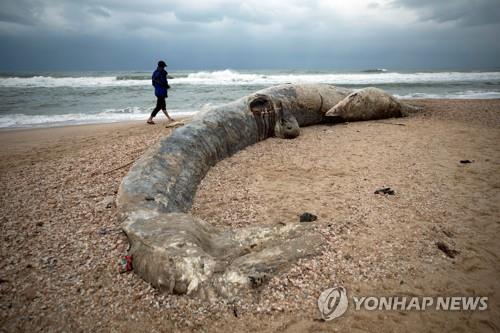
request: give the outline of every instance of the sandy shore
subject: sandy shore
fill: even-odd
[[[191,331],[275,331],[298,332],[333,331],[500,331],[500,243],[497,239],[500,231],[500,100],[429,100],[415,102],[425,107],[425,112],[408,118],[304,128],[299,138],[293,140],[267,139],[217,164],[208,174],[199,188],[192,213],[212,223],[235,228],[250,224],[298,223],[298,215],[307,211],[319,216],[314,227],[326,238],[327,244],[320,256],[301,261],[290,270],[278,275],[263,287],[258,300],[227,304],[221,301],[208,304],[187,298],[159,294],[134,274],[118,274],[116,264],[127,248],[126,237],[121,233],[113,201],[121,180],[132,163],[152,144],[172,131],[159,124],[128,123],[0,132],[0,217],[1,221],[0,294],[0,331],[35,331],[40,330],[144,332]],[[489,296],[489,309],[483,312],[391,311],[356,311],[351,308],[341,317],[329,322],[320,322],[315,300],[323,289],[343,285],[351,296],[423,296]],[[436,245],[439,241],[458,252],[454,258],[447,257]],[[374,190],[387,185],[396,191],[395,195],[375,195]],[[460,164],[466,158],[473,163]]]

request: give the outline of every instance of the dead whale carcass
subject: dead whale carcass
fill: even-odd
[[[121,183],[117,200],[119,216],[130,243],[129,254],[133,255],[133,266],[136,273],[154,286],[169,293],[196,295],[205,298],[211,298],[216,295],[231,299],[242,292],[253,290],[267,281],[271,276],[295,263],[298,259],[313,255],[321,251],[322,237],[314,231],[313,227],[299,223],[295,224],[248,227],[236,230],[218,228],[188,214],[199,183],[212,165],[252,144],[271,136],[290,138],[299,135],[299,127],[326,122],[325,113],[347,98],[351,91],[325,84],[309,85],[284,85],[268,88],[233,102],[197,114],[192,121],[161,140],[141,157],[132,167]]]

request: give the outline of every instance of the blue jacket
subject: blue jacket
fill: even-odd
[[[153,72],[152,79],[152,84],[155,88],[155,95],[158,97],[168,97],[168,91],[169,85],[168,87],[167,73],[164,69],[160,68],[158,68]]]

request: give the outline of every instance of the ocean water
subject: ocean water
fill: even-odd
[[[294,71],[272,70],[236,71],[228,69],[219,71],[169,71],[171,89],[167,101],[167,109],[173,117],[190,115],[210,107],[220,105],[241,97],[263,88],[282,83],[328,83],[353,89],[359,89],[369,86],[379,87],[399,97],[409,99],[432,98],[479,99],[500,98],[500,71],[457,72],[453,71],[394,71],[382,69],[359,71]],[[132,120],[146,120],[156,102],[151,83],[151,72],[139,71],[130,72],[0,73],[0,128],[17,128],[46,127],[79,124],[114,122]],[[160,112],[157,117],[165,117]]]

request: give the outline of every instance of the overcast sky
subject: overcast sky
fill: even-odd
[[[169,70],[182,69],[263,69],[267,68],[328,69],[364,69],[368,68],[413,69],[475,69],[500,68],[500,0],[263,0],[140,0],[0,0],[0,70],[148,70],[161,58],[169,64]]]

